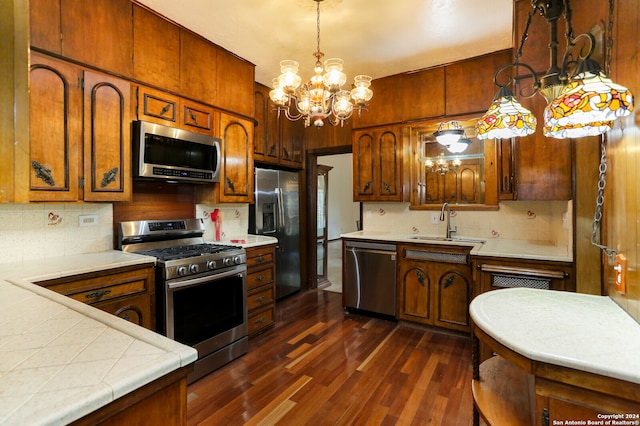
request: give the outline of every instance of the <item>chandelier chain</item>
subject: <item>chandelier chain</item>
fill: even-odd
[[[613,50],[613,37],[614,15],[614,0],[609,0],[608,20],[607,27],[607,38],[605,46],[605,61],[604,68],[605,74],[610,76],[611,70],[611,65]]]
[[[527,20],[521,39],[520,43],[515,55],[515,62],[517,63],[522,55],[522,52],[525,42],[528,38],[528,34],[530,25],[532,21],[532,18],[536,12],[536,9],[533,9],[529,12]]]
[[[603,215],[604,197],[604,192],[606,185],[606,173],[607,169],[606,148],[607,141],[605,136],[601,136],[601,155],[599,168],[598,191],[594,216],[593,228],[591,240],[591,244],[601,249],[607,256],[610,264],[615,264],[615,258],[618,253],[616,250],[599,243],[598,229],[599,230]]]
[[[320,50],[320,1],[322,0],[316,0],[317,6],[317,51],[318,55],[321,53]],[[320,60],[320,56],[318,56],[318,62]]]

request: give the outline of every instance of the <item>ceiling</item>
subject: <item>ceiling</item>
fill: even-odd
[[[337,57],[344,59],[344,70],[350,82],[356,74],[366,74],[376,78],[435,66],[511,47],[512,43],[512,0],[320,0],[320,47],[326,58]],[[300,63],[300,73],[304,80],[312,76],[315,59],[312,54],[316,51],[316,0],[190,0],[186,2],[171,0],[136,0],[142,4],[256,65],[256,81],[269,86],[273,78],[280,74],[279,61],[283,59],[294,59]]]

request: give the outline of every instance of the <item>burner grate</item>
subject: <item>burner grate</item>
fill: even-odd
[[[149,250],[137,252],[137,253],[152,256],[158,258],[159,260],[166,261],[196,257],[204,255],[220,253],[229,251],[237,250],[242,247],[210,244],[194,244],[196,245],[169,247]]]

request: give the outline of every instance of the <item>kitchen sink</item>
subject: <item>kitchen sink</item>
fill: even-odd
[[[418,240],[431,241],[454,242],[462,242],[484,244],[487,240],[473,238],[459,237],[453,237],[449,238],[436,236],[425,236],[419,235],[410,237],[410,239]]]

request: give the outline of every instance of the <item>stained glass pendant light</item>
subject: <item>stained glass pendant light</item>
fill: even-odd
[[[609,130],[612,126],[613,120],[630,114],[634,110],[633,95],[626,87],[613,83],[602,71],[599,65],[594,61],[588,58],[580,63],[576,73],[562,91],[559,96],[546,106],[544,114],[545,118],[545,135],[558,138],[567,137],[581,137],[601,134]],[[573,136],[564,136],[569,134]]]
[[[501,86],[488,110],[478,122],[476,126],[476,130],[478,139],[499,139],[523,136],[529,135],[535,132],[537,120],[533,114],[527,109],[522,106],[509,88],[505,86]]]

